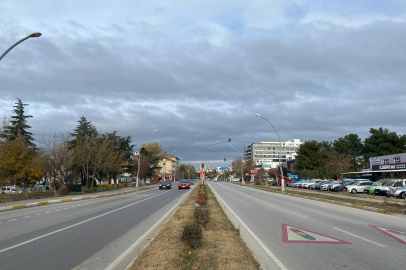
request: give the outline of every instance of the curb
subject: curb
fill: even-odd
[[[319,201],[338,205],[360,209],[379,213],[386,214],[388,212],[384,209],[366,206],[361,205],[357,204],[353,204],[335,200],[332,200],[315,197],[311,197],[292,193],[283,193],[283,192],[270,189],[266,191],[276,193],[297,197]],[[262,190],[264,189],[259,189]]]
[[[153,187],[144,188],[136,190],[119,192],[119,193],[90,196],[81,197],[69,198],[54,200],[50,200],[31,203],[26,204],[12,205],[13,206],[0,207],[0,212],[10,211],[11,210],[15,210],[32,207],[41,206],[51,204],[67,202],[92,199],[119,195],[136,192],[141,190],[154,188],[157,186],[153,186]]]

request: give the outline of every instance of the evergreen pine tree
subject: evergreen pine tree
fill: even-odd
[[[27,104],[23,104],[21,100],[17,97],[18,101],[14,107],[15,109],[12,111],[16,114],[11,117],[10,125],[6,127],[1,135],[2,138],[10,140],[15,140],[19,135],[25,138],[27,142],[31,147],[35,147],[35,144],[33,143],[34,139],[32,136],[33,134],[27,131],[27,130],[31,128],[27,123],[27,119],[34,116],[24,114],[24,107],[29,105]]]

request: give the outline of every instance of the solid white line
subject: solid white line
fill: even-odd
[[[388,247],[383,245],[370,240],[359,236],[348,232],[337,228],[332,227],[334,228],[332,229],[335,229],[344,233],[346,233],[350,235],[358,238],[371,243],[381,247]]]
[[[212,187],[212,191],[216,196],[216,197],[222,201],[223,203],[228,209],[235,217],[240,223],[248,232],[255,240],[267,254],[277,265],[281,270],[287,270],[287,269],[277,257],[266,247],[264,243],[260,240],[236,214],[214,190]]]
[[[184,198],[193,190],[193,188],[187,192],[165,215],[148,230],[139,238],[125,251],[118,257],[109,265],[104,269],[107,270],[112,270],[127,256],[141,243],[141,241],[145,240],[147,236],[151,233],[152,230],[156,229],[157,226],[161,224],[164,219],[169,215],[177,205],[181,203]],[[127,266],[127,268],[131,265],[136,258],[133,259],[131,263]]]
[[[0,250],[0,253],[10,250],[23,245],[27,244],[45,237],[54,234],[82,224],[93,220],[112,213],[126,208],[157,196],[159,196],[166,193],[166,192],[170,192],[171,190],[164,192],[144,199],[136,202],[117,209],[111,211],[94,217],[75,224],[58,230],[51,232],[24,242],[12,246],[4,249]]]

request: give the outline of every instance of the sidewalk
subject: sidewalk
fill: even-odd
[[[156,183],[155,185],[151,185],[135,188],[137,187],[130,187],[107,191],[92,193],[83,194],[79,193],[70,193],[70,194],[58,197],[54,197],[38,199],[18,201],[8,202],[4,203],[0,203],[0,212],[38,206],[59,203],[74,201],[91,199],[112,196],[134,192],[141,190],[155,188],[159,186]]]

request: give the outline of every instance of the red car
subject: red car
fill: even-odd
[[[188,181],[186,180],[181,180],[178,185],[178,189],[183,189],[181,188],[186,189],[190,189],[190,185]]]
[[[190,180],[188,181],[190,185],[193,185],[193,181]]]

